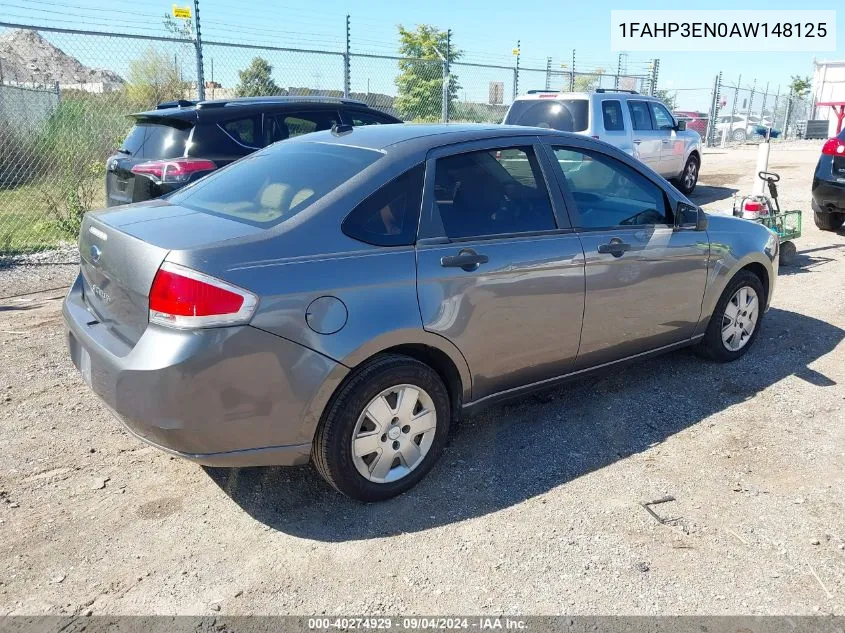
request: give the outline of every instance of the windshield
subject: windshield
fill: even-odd
[[[315,143],[289,143],[283,142],[244,158],[171,195],[169,201],[193,210],[222,216],[262,227],[271,227],[289,219],[374,163],[382,154],[378,151],[342,145]]]
[[[558,99],[552,100],[526,99],[514,101],[503,123],[507,124],[540,127],[572,132],[581,132],[586,130],[588,126],[588,99]]]

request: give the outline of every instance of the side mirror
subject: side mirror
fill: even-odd
[[[674,213],[674,224],[675,228],[693,228],[698,231],[704,231],[707,227],[707,217],[703,210],[696,206],[683,202],[679,202]]]
[[[676,130],[679,131],[685,131],[687,126],[687,124],[686,120],[679,120],[678,122],[677,120]]]

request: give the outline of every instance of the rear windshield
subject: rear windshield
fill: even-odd
[[[531,99],[514,101],[506,117],[504,123],[508,124],[541,127],[572,132],[581,132],[586,130],[588,126],[588,99],[559,99],[553,100]]]
[[[142,123],[137,123],[130,131],[122,145],[121,150],[136,158],[174,158],[184,156],[191,129],[191,127],[176,127],[164,124]]]
[[[289,219],[374,163],[382,154],[377,151],[342,145],[315,143],[286,143],[277,144],[241,159],[230,165],[169,196],[168,201],[193,210],[221,216],[257,226],[269,228]]]

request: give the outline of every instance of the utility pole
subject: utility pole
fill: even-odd
[[[350,64],[351,66],[350,53],[351,34],[350,25],[350,15],[346,14],[346,37],[344,61],[344,97],[349,99],[351,88],[351,79]]]
[[[197,70],[197,92],[199,100],[205,100],[205,94],[203,60],[201,34],[199,0],[194,0],[195,39]]]
[[[657,88],[657,84],[659,72],[659,67],[660,59],[655,58],[652,63],[652,74],[650,86],[650,96],[655,96]]]

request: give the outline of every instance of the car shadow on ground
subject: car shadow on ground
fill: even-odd
[[[207,473],[227,495],[254,518],[272,528],[298,537],[327,541],[360,540],[422,530],[491,513],[539,495],[586,474],[644,450],[726,408],[746,400],[790,374],[823,388],[839,388],[833,380],[808,367],[812,362],[834,349],[845,336],[845,329],[794,312],[772,309],[765,317],[762,329],[751,351],[735,363],[719,364],[702,360],[687,350],[632,365],[596,378],[572,382],[551,391],[491,408],[463,422],[435,468],[420,484],[406,494],[387,502],[366,505],[348,499],[327,486],[312,468],[206,468]]]
[[[712,186],[698,184],[692,195],[688,196],[691,201],[700,206],[724,200],[730,200],[738,190],[736,187]]]

